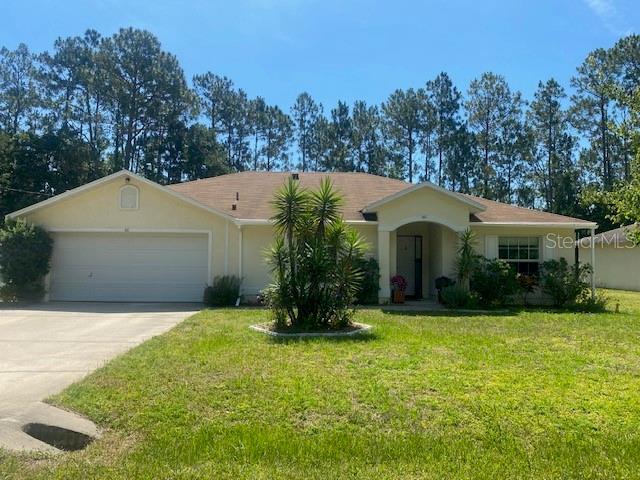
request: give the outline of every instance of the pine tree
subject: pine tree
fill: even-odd
[[[321,114],[322,106],[316,103],[308,93],[304,92],[297,97],[291,111],[291,117],[294,123],[294,129],[300,153],[300,167],[302,171],[306,171],[310,168],[308,161],[313,142],[312,133],[318,130],[313,128]]]
[[[395,90],[382,106],[384,117],[384,130],[385,134],[396,150],[405,160],[403,169],[406,173],[409,182],[413,182],[416,167],[415,162],[415,156],[420,146],[419,142],[427,136],[428,130],[428,114],[429,106],[426,94],[423,89],[410,89],[406,90]]]
[[[477,185],[477,193],[486,198],[497,199],[498,195],[499,172],[503,151],[502,137],[519,111],[521,102],[519,93],[512,93],[504,77],[488,72],[470,83],[465,107],[467,111],[469,129],[474,133],[480,154],[479,185]]]
[[[456,137],[456,133],[460,125],[461,94],[446,73],[442,72],[433,80],[427,82],[426,91],[434,110],[434,119],[435,123],[434,134],[434,151],[437,163],[437,182],[440,186],[444,186],[446,177],[447,163],[451,156],[452,143]]]

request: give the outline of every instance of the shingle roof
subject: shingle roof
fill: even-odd
[[[189,197],[204,205],[221,211],[239,219],[258,220],[269,219],[273,214],[271,203],[275,192],[291,177],[291,172],[242,172],[182,183],[168,186],[173,190]],[[304,187],[310,188],[317,187],[323,178],[330,177],[335,187],[344,197],[343,215],[346,220],[364,220],[362,210],[369,204],[412,187],[412,184],[399,180],[363,173],[352,172],[328,173],[306,173],[298,173],[300,184]],[[464,194],[457,194],[464,198],[471,199],[486,207],[485,211],[472,214],[469,221],[480,223],[494,222],[533,223],[580,223],[591,224],[588,221],[510,205]],[[236,204],[236,210],[232,209],[232,204]]]
[[[487,210],[471,215],[471,222],[490,223],[499,223],[503,222],[516,223],[584,223],[586,226],[593,223],[589,221],[562,215],[512,205],[464,194],[458,194],[472,199],[486,207]]]
[[[240,219],[269,219],[273,214],[271,203],[275,193],[290,177],[292,173],[280,172],[242,172],[172,185],[168,187],[199,202],[222,211]],[[347,220],[364,220],[361,211],[369,203],[407,188],[410,185],[403,181],[362,173],[299,173],[299,180],[302,187],[312,188],[317,187],[323,178],[330,177],[335,187],[344,197],[343,217]],[[231,210],[234,203],[238,204],[236,210]],[[240,198],[236,202],[236,192]]]

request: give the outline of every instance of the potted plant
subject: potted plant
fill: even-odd
[[[395,303],[401,304],[405,302],[405,293],[407,286],[407,281],[402,275],[396,275],[391,278],[391,283],[393,295],[392,301]]]

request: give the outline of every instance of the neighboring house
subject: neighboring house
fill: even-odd
[[[622,227],[595,235],[593,243],[595,260],[594,264],[596,268],[595,281],[597,286],[605,288],[640,291],[640,247],[635,246],[627,237],[626,232],[629,227]],[[591,238],[583,238],[578,242],[579,248],[580,261],[584,263],[591,263]]]
[[[323,177],[329,177],[344,197],[344,219],[359,230],[370,244],[370,252],[380,263],[380,299],[385,302],[390,296],[389,277],[397,273],[406,277],[409,284],[407,294],[419,298],[433,295],[435,278],[453,275],[459,233],[470,226],[478,235],[478,252],[490,258],[502,258],[512,263],[519,272],[528,273],[536,272],[541,261],[563,257],[573,261],[575,229],[594,229],[597,225],[583,220],[517,207],[445,190],[431,183],[413,184],[363,173],[287,173],[243,172],[164,187],[127,171],[121,171],[8,215],[13,218],[23,218],[50,231],[55,241],[51,272],[47,280],[49,299],[77,301],[200,301],[205,286],[217,275],[232,274],[242,278],[242,292],[247,298],[255,295],[270,282],[270,271],[264,260],[264,250],[272,241],[271,202],[276,191],[291,176],[306,187],[317,187]]]

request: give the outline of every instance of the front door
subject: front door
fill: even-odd
[[[407,285],[406,295],[415,298],[422,298],[422,236],[413,236],[397,235],[397,273],[403,276],[407,281]]]

